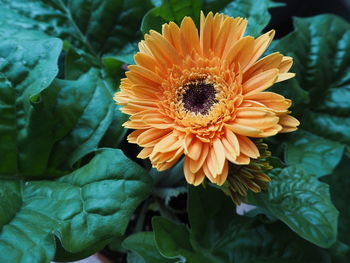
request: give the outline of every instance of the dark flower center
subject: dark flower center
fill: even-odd
[[[196,114],[206,115],[209,111],[213,104],[217,102],[215,95],[216,95],[216,91],[213,84],[209,83],[206,83],[202,81],[197,81],[199,82],[194,82],[190,83],[185,86],[185,92],[182,99],[183,103],[185,109]]]

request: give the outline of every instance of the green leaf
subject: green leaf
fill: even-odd
[[[152,29],[161,32],[161,28],[162,24],[172,21],[176,22],[179,26],[184,16],[190,16],[195,22],[199,21],[199,17],[201,8],[201,0],[163,0],[162,5],[159,6],[152,9],[147,12],[142,21],[141,28],[142,33],[146,34]]]
[[[106,240],[124,233],[130,218],[137,205],[149,195],[151,183],[146,171],[124,156],[120,150],[105,149],[100,152],[92,159],[90,163],[66,176],[61,177],[55,181],[41,181],[21,182],[21,187],[16,194],[22,197],[23,203],[15,215],[8,223],[3,225],[0,234],[0,262],[49,262],[53,259],[55,250],[55,241],[54,234],[58,237],[64,249],[72,253],[76,253],[92,247],[97,243]],[[11,208],[5,207],[6,203],[0,202],[1,212]]]
[[[309,92],[309,101],[307,106],[301,104],[296,111],[300,115],[299,118],[302,128],[324,138],[342,143],[349,146],[350,144],[350,65],[348,62],[350,59],[350,24],[337,16],[329,15],[319,15],[319,16],[307,18],[296,18],[294,22],[296,30],[279,41],[275,49],[294,58],[294,63],[292,71],[296,72],[296,78],[299,89],[303,89]],[[288,82],[285,90],[289,89]]]
[[[207,13],[211,11],[214,13],[217,12],[221,11],[225,7],[231,2],[233,1],[231,0],[223,0],[219,1],[215,0],[202,0],[202,8],[203,12]]]
[[[341,144],[334,141],[328,140],[303,130],[299,130],[291,135],[287,141],[287,148],[285,154],[285,159],[288,164],[294,165],[301,164],[306,173],[311,174],[318,176],[323,176],[332,173],[333,170],[341,160],[343,154],[344,146]]]
[[[146,262],[145,261],[145,260],[135,252],[130,252],[132,253],[128,253],[127,256],[127,263],[148,263]]]
[[[191,187],[189,191],[188,207],[190,224],[191,224],[191,242],[198,252],[209,258],[211,257],[212,262],[240,262],[238,263],[267,262],[329,262],[329,256],[323,255],[320,249],[308,242],[300,238],[283,224],[279,222],[264,224],[257,219],[239,216],[235,212],[235,210],[231,200],[220,191],[211,187],[204,189],[200,187]]]
[[[350,213],[348,204],[348,200],[350,200],[350,192],[346,189],[349,189],[350,185],[349,169],[350,167],[350,160],[348,157],[344,156],[342,160],[335,170],[334,170],[333,174],[327,176],[322,179],[330,185],[330,190],[332,199],[335,205],[340,212],[339,221],[338,239],[343,242],[350,246],[350,239],[349,235],[350,227]]]
[[[185,258],[187,263],[195,263],[200,262],[207,263],[212,262],[207,259],[201,255],[194,252],[191,244],[189,238],[189,232],[187,228],[183,225],[176,224],[168,220],[161,217],[154,217],[152,221],[152,225],[154,230],[154,235],[156,243],[158,249],[162,255],[168,258]]]
[[[56,142],[51,151],[48,165],[49,169],[62,168],[67,169],[78,160],[87,154],[97,149],[98,144],[104,135],[112,120],[115,107],[114,103],[112,99],[113,95],[109,87],[101,75],[99,70],[92,68],[90,71],[83,75],[76,81],[56,80],[47,92],[42,95],[44,101],[54,101],[56,105],[48,103],[47,110],[51,112],[55,119],[55,124],[52,128],[54,136],[54,141]],[[42,108],[37,110],[41,112]]]
[[[142,17],[152,6],[148,0],[144,1],[141,5],[138,0],[120,0],[108,1],[100,0],[92,2],[88,0],[54,0],[50,1],[32,0],[21,0],[17,1],[5,0],[1,0],[0,20],[0,24],[7,24],[29,29],[36,29],[61,38],[70,42],[77,47],[81,47],[95,56],[103,54],[114,53],[121,48],[128,42],[138,38],[137,32]]]
[[[288,225],[292,230],[305,239],[321,247],[327,248],[335,243],[337,236],[337,230],[338,212],[332,203],[330,199],[329,189],[328,185],[317,180],[315,176],[304,172],[299,166],[290,166],[283,169],[275,169],[268,175],[273,179],[269,185],[268,192],[255,195],[253,203],[268,210],[273,215]]]
[[[279,221],[267,224],[262,222],[257,218],[243,217],[236,214],[232,201],[219,190],[209,186],[205,188],[199,187],[190,187],[189,192],[188,209],[191,228],[189,231],[184,225],[178,225],[162,218],[155,218],[153,222],[153,227],[156,241],[159,251],[165,256],[178,258],[181,256],[186,259],[186,262],[235,263],[269,263],[273,262],[284,263],[308,262],[320,263],[318,262],[331,263],[329,254],[312,244],[300,238],[286,226]]]
[[[1,125],[0,134],[0,150],[2,154],[0,161],[0,176],[19,176],[21,172],[30,173],[39,173],[42,169],[39,163],[44,163],[47,158],[46,149],[46,145],[40,136],[50,124],[46,123],[42,123],[34,128],[31,126],[39,124],[31,120],[33,115],[32,110],[34,105],[40,101],[40,93],[48,87],[58,73],[57,61],[62,47],[62,42],[58,39],[54,38],[50,38],[41,33],[30,31],[19,31],[10,27],[0,27],[0,106]]]
[[[162,256],[157,249],[155,242],[154,235],[154,233],[150,232],[140,232],[129,236],[129,237],[124,240],[122,244],[124,248],[134,251],[139,254],[143,258],[145,263],[165,263],[176,262],[176,260],[171,259],[167,259]]]
[[[95,244],[91,247],[85,249],[76,253],[71,253],[65,250],[59,240],[56,237],[56,249],[54,259],[54,261],[61,262],[67,262],[76,261],[87,258],[88,257],[98,252],[108,245],[111,241],[111,239],[104,240]]]
[[[0,215],[1,213],[0,222],[0,232],[1,230],[1,226],[6,224],[11,221],[18,211],[22,205],[22,199],[20,194],[21,190],[21,185],[20,181],[1,180],[0,195],[1,204],[0,207]]]
[[[234,17],[243,17],[248,19],[248,26],[246,31],[246,35],[251,35],[256,37],[260,35],[262,31],[268,24],[270,20],[271,16],[268,11],[269,8],[274,7],[273,2],[269,0],[262,0],[258,1],[254,0],[235,0],[226,6],[222,11],[226,15]]]
[[[91,69],[76,81],[56,80],[36,98],[37,101],[30,103],[28,97],[43,88],[50,74],[37,67],[45,67],[50,70],[50,63],[56,63],[57,57],[53,58],[48,54],[44,57],[45,53],[40,49],[46,48],[39,45],[40,41],[33,42],[42,54],[35,54],[35,49],[28,53],[42,58],[40,63],[21,68],[22,63],[17,63],[15,55],[8,52],[11,56],[7,61],[7,65],[14,65],[6,68],[10,71],[4,70],[2,74],[7,78],[3,80],[4,87],[0,89],[4,103],[7,107],[0,109],[2,118],[7,128],[0,131],[4,134],[1,138],[2,142],[0,148],[5,152],[10,153],[1,160],[0,171],[1,176],[47,177],[54,174],[56,169],[71,169],[71,165],[88,153],[97,149],[99,143],[111,123],[115,107],[112,99],[113,95],[107,83],[103,78],[100,71],[96,69]],[[10,85],[10,81],[17,84],[15,89]],[[32,81],[33,85],[27,85],[28,81]],[[41,66],[46,60],[50,62]],[[22,76],[28,76],[25,80]],[[36,81],[31,80],[36,77]]]
[[[122,126],[122,124],[128,120],[129,116],[121,112],[118,107],[120,107],[114,105],[113,112],[113,116],[112,121],[105,134],[101,141],[100,146],[102,147],[106,146],[105,147],[109,146],[110,147],[118,147],[119,145],[125,137],[128,131],[129,130]]]
[[[135,43],[131,43],[125,46],[114,58],[115,58],[120,61],[127,64],[135,64],[134,60],[134,56],[138,51],[138,46],[136,42]]]

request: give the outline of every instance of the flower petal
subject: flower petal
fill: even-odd
[[[180,138],[172,132],[168,134],[164,137],[155,145],[154,150],[156,152],[161,152],[165,153],[166,152],[170,152],[179,149],[183,144],[183,139]]]
[[[224,167],[225,161],[225,150],[223,145],[222,144],[221,140],[217,138],[213,142],[213,147],[217,162],[217,166],[218,168],[217,173],[220,174],[222,173]]]
[[[247,95],[243,97],[248,100],[257,101],[261,103],[268,108],[276,110],[287,110],[291,105],[291,100],[287,99],[281,95],[271,92],[258,92],[260,93],[255,93]]]
[[[188,152],[187,154],[190,158],[194,160],[198,160],[201,154],[201,153],[203,142],[196,138],[194,138],[190,144],[188,148]]]
[[[235,164],[240,165],[246,165],[250,163],[250,158],[244,154],[242,152],[236,159],[234,162]]]
[[[205,177],[205,175],[202,169],[195,173],[192,172],[190,168],[190,158],[186,157],[185,156],[184,167],[184,174],[187,182],[196,186],[200,184],[201,184]]]
[[[280,117],[279,124],[283,127],[281,131],[278,132],[283,133],[291,132],[297,130],[297,126],[301,125],[300,124],[300,122],[295,118],[289,115],[285,115]]]
[[[255,137],[260,135],[261,131],[261,130],[247,126],[242,125],[235,123],[229,123],[225,124],[225,126],[232,131],[237,134],[245,135],[246,136]]]
[[[220,185],[219,186],[223,185],[227,178],[228,174],[228,161],[226,160],[224,164],[224,166],[222,171],[223,172],[219,174],[216,179],[216,184]]]
[[[250,59],[249,63],[242,69],[248,68],[257,61],[258,58],[265,52],[267,48],[271,43],[272,39],[274,38],[275,32],[274,30],[270,30],[270,31],[262,35],[256,39],[255,38],[253,52],[252,51],[252,56]]]
[[[193,21],[190,17],[185,17],[182,21],[180,28],[181,41],[182,45],[182,49],[188,54],[189,54],[194,50],[198,52],[199,53],[200,51],[199,38],[197,29]]]
[[[271,69],[260,73],[243,83],[243,94],[247,95],[248,94],[255,93],[266,90],[268,88],[273,85],[276,81],[278,77],[279,71],[278,69]]]
[[[257,147],[248,137],[244,136],[237,135],[237,136],[240,146],[241,153],[242,153],[248,157],[257,159],[260,155],[259,151]]]
[[[168,130],[162,130],[155,128],[151,128],[138,135],[136,143],[142,147],[151,147],[155,145],[165,136],[171,132]]]
[[[199,169],[201,169],[206,159],[209,152],[209,144],[207,143],[203,143],[202,148],[200,155],[200,157],[196,160],[191,159],[190,162],[190,169],[192,173],[195,173],[199,171]]]

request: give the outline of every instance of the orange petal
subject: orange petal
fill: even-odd
[[[186,49],[186,53],[190,54],[193,50],[195,50],[200,53],[200,49],[198,31],[193,21],[190,17],[185,17],[182,21],[180,28],[180,29],[182,48],[185,52]]]
[[[225,58],[227,62],[229,67],[231,67],[234,63],[234,65],[238,65],[238,64],[243,68],[249,63],[252,53],[254,45],[254,38],[249,36],[247,36],[237,41],[231,48],[228,52]]]
[[[133,121],[129,121],[125,122],[122,126],[130,129],[146,129],[151,128],[150,126],[146,124],[143,121],[137,120]]]
[[[190,158],[186,157],[185,156],[184,167],[184,174],[187,182],[196,186],[203,182],[205,175],[202,169],[200,169],[197,173],[193,173],[190,168]]]
[[[293,62],[293,58],[288,56],[284,56],[282,59],[282,60],[279,66],[278,67],[281,73],[285,73],[289,71],[289,70],[292,66]]]
[[[228,166],[228,161],[226,160],[224,164],[223,170],[221,174],[218,175],[216,179],[216,184],[221,185],[219,186],[223,185],[227,178],[228,174],[228,170],[229,164]]]
[[[217,162],[217,169],[218,167],[217,173],[220,174],[222,173],[224,166],[226,158],[225,157],[225,150],[223,145],[220,139],[215,139],[213,142],[213,147],[215,155]]]
[[[230,145],[233,151],[234,155],[238,156],[240,151],[239,144],[237,137],[234,132],[232,132],[229,128],[225,127],[224,129],[225,133],[225,136],[224,136],[227,140],[227,141]]]
[[[155,145],[154,150],[154,151],[159,152],[170,152],[176,150],[181,147],[182,147],[183,143],[183,139],[178,137],[178,136],[173,133],[169,133],[168,135],[164,137]]]
[[[253,52],[252,53],[252,57],[251,57],[249,62],[246,66],[245,68],[248,68],[260,58],[262,54],[266,51],[267,47],[271,44],[272,39],[274,38],[275,32],[276,31],[272,30],[268,32],[255,39],[254,44]]]
[[[216,175],[212,173],[208,166],[207,162],[204,162],[203,167],[203,171],[207,178],[213,183],[215,183],[216,180],[215,179]]]
[[[148,130],[146,129],[138,129],[140,130],[136,130],[132,132],[128,135],[127,139],[129,143],[137,143],[137,139],[139,135]]]
[[[137,64],[152,71],[154,71],[156,67],[156,61],[153,56],[151,56],[145,53],[138,52],[134,57],[134,59],[136,63]]]
[[[280,132],[282,130],[282,126],[278,124],[274,125],[274,126],[267,129],[265,129],[257,136],[255,137],[260,138],[261,138],[273,136]]]
[[[225,150],[225,154],[226,158],[227,159],[231,162],[234,162],[236,160],[237,156],[237,155],[231,145],[226,138],[222,137],[224,138],[221,139]]]
[[[180,28],[173,22],[168,23],[170,24],[164,24],[162,30],[164,36],[173,46],[177,51],[179,55],[183,54],[182,49],[181,39],[180,32]]]
[[[237,17],[239,18],[234,18],[226,17],[221,27],[214,49],[215,49],[215,53],[220,57],[225,57],[233,44],[234,43],[241,39],[245,31],[247,24],[247,20],[243,18]]]
[[[154,149],[150,157],[152,164],[168,163],[172,162],[175,160],[179,159],[183,153],[183,149],[181,148],[180,148],[170,152],[156,152]]]
[[[180,149],[174,153],[172,157],[168,158],[168,160],[167,161],[162,163],[158,163],[152,166],[154,167],[159,171],[163,171],[171,167],[176,163],[177,163],[181,156],[182,156],[184,150]],[[167,153],[160,153],[163,155],[170,155]]]
[[[240,165],[246,165],[250,163],[250,158],[242,153],[236,158],[236,160],[234,162],[235,164]]]
[[[127,77],[132,83],[136,84],[154,86],[159,86],[159,80],[154,80],[146,75],[143,75],[147,73],[143,72],[143,74],[134,70],[135,71],[128,71],[125,73]]]
[[[151,147],[158,143],[158,142],[171,131],[167,130],[163,130],[154,128],[150,128],[142,133],[137,137],[137,144],[141,146],[142,147]]]
[[[194,160],[198,160],[201,154],[201,153],[203,142],[202,142],[196,138],[193,139],[188,148],[188,152],[187,154],[190,158]]]
[[[209,150],[208,157],[207,155],[206,163],[210,172],[213,176],[215,179],[216,177],[219,169],[218,164],[218,162],[216,158],[214,149],[212,146]]]
[[[142,113],[142,120],[147,124],[152,127],[158,128],[161,129],[166,129],[170,128],[174,126],[173,120],[165,115],[161,113],[158,111],[151,110],[147,110],[143,112]]]
[[[137,154],[137,158],[144,159],[148,158],[151,154],[154,148],[152,147],[147,147],[143,149],[142,149],[138,155]]]
[[[207,143],[203,143],[202,148],[200,155],[200,157],[196,160],[191,159],[190,164],[190,169],[192,173],[194,173],[198,172],[201,167],[202,167],[204,162],[206,159],[209,152],[209,145]]]
[[[256,93],[265,90],[271,86],[276,82],[279,73],[279,69],[271,69],[260,73],[243,83],[243,93],[246,94]]]
[[[261,130],[269,128],[273,126],[278,123],[279,119],[280,118],[275,115],[275,113],[268,111],[264,109],[256,108],[239,108],[241,109],[237,110],[236,118],[234,121],[234,123],[244,126],[255,128]]]
[[[280,119],[279,124],[282,125],[283,129],[279,132],[282,133],[291,132],[297,130],[297,126],[301,125],[300,124],[300,122],[295,118],[289,115],[283,115],[285,116],[281,116]]]
[[[166,60],[172,62],[172,64],[179,64],[181,63],[181,59],[176,50],[169,42],[169,41],[160,34],[157,32],[153,30],[151,30],[150,33],[154,40],[154,43],[157,43],[157,45],[159,53],[156,54],[160,56],[161,56]]]
[[[291,105],[291,100],[287,99],[281,95],[271,92],[260,92],[258,93],[251,94],[249,95],[245,95],[244,98],[250,100],[257,101],[261,103],[265,106],[272,109],[277,110],[287,110]]]
[[[201,12],[200,25],[200,46],[203,53],[203,55],[208,56],[210,53],[211,48],[212,50],[212,31],[213,17],[213,13],[211,12],[208,13],[207,17],[204,16],[203,12]]]
[[[187,156],[188,153],[188,149],[192,141],[195,137],[192,133],[189,133],[185,135],[184,144],[184,151]]]
[[[240,145],[240,149],[243,154],[251,158],[258,158],[260,155],[259,151],[256,145],[247,137],[238,135],[237,137]]]
[[[295,73],[280,73],[278,76],[277,81],[276,79],[276,83],[279,82],[287,80],[294,77],[295,75]]]
[[[159,84],[163,82],[162,78],[152,71],[144,67],[137,65],[130,65],[129,68],[130,72],[132,72],[138,74],[144,78],[153,81],[153,82]]]
[[[259,136],[259,135],[261,132],[261,130],[247,126],[245,126],[235,123],[228,123],[224,125],[232,131],[237,134],[253,137]]]
[[[279,67],[283,58],[283,55],[277,52],[269,55],[263,58],[258,61],[252,66],[246,69],[246,72],[244,72],[243,77],[243,82],[262,72]]]

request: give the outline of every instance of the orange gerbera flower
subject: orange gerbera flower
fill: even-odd
[[[237,164],[248,164],[251,158],[259,158],[259,150],[249,137],[258,138],[271,136],[281,132],[290,132],[295,130],[299,123],[296,119],[288,115],[291,101],[278,94],[264,91],[275,83],[294,77],[294,73],[287,73],[292,64],[292,58],[275,53],[258,60],[272,41],[274,34],[273,30],[255,39],[250,36],[243,37],[247,23],[246,19],[229,17],[222,14],[214,14],[210,12],[206,17],[201,12],[200,28],[199,33],[191,17],[185,17],[179,27],[173,22],[163,25],[161,34],[151,30],[139,44],[140,51],[134,57],[136,64],[130,66],[125,78],[121,82],[120,92],[115,95],[116,102],[123,106],[122,111],[131,116],[124,126],[135,130],[128,137],[128,142],[135,143],[144,148],[137,157],[142,158],[150,158],[153,166],[160,171],[172,167],[184,153],[184,174],[189,184],[199,185],[206,176],[212,182],[222,186],[228,175],[228,161]]]

